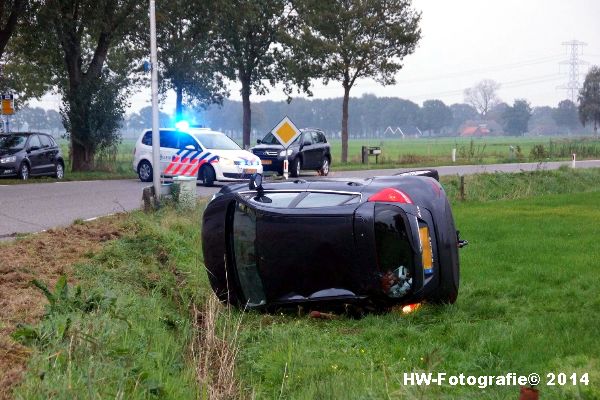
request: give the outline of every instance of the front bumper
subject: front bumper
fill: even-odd
[[[11,163],[8,163],[4,164],[0,164],[0,177],[5,176],[13,176],[17,175],[18,171],[18,167],[15,164]]]
[[[220,181],[233,181],[243,179],[250,179],[251,176],[256,173],[261,174],[263,173],[263,167],[260,165],[241,165],[225,166],[217,164],[213,164],[216,175],[216,179]]]

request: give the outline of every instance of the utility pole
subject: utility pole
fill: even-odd
[[[160,155],[159,113],[158,108],[158,70],[157,51],[155,5],[155,0],[149,0],[150,28],[151,50],[151,86],[152,108],[152,163],[154,195],[156,204],[160,202],[161,188],[161,183],[160,178],[161,174]]]
[[[581,59],[580,58],[583,52],[583,47],[588,44],[577,40],[570,40],[572,41],[563,42],[562,44],[566,49],[569,56],[569,59],[561,61],[559,65],[568,65],[569,70],[568,77],[568,82],[564,85],[557,87],[559,89],[566,90],[572,102],[577,103],[579,91],[581,89],[580,80],[580,67],[589,64],[588,62]]]

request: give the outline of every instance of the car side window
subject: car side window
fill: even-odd
[[[40,149],[41,147],[41,143],[39,139],[38,135],[32,135],[30,138],[28,148],[31,149],[35,148]]]
[[[321,143],[327,143],[327,141],[323,133],[319,132],[318,131],[318,136],[320,144]]]
[[[149,146],[152,146],[152,131],[146,131],[142,139],[142,144]]]
[[[315,144],[320,142],[318,135],[318,133],[316,132],[311,132],[312,142],[315,143]]]
[[[57,143],[53,137],[51,136],[48,137],[51,143],[51,146],[54,147],[58,147]]]
[[[198,150],[198,146],[199,147],[197,143],[189,134],[181,132],[178,132],[179,140],[178,149],[183,149],[190,145],[194,147],[194,149]]]
[[[295,208],[329,207],[334,206],[356,203],[356,202],[360,201],[360,196],[351,194],[329,193],[321,193],[311,192],[298,203]]]
[[[48,136],[44,135],[38,135],[41,144],[41,148],[48,148],[52,146],[52,145]]]
[[[160,147],[165,148],[179,149],[178,148],[177,138],[174,131],[170,131],[162,130],[160,132]]]
[[[312,141],[311,134],[307,132],[306,131],[303,135],[303,144],[306,145],[311,145],[312,143]]]
[[[276,208],[288,208],[293,201],[298,197],[299,193],[297,192],[286,192],[272,193],[266,192],[261,197],[257,197],[253,195],[248,197],[249,200],[253,202],[262,204],[264,206]]]

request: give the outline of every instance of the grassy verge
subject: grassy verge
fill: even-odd
[[[441,177],[441,181],[450,199],[456,201],[461,200],[480,201],[517,199],[552,194],[589,192],[600,190],[600,168],[582,169],[572,169],[566,166],[562,166],[557,170],[544,170],[514,173],[501,173],[479,174],[464,176],[464,198],[462,198],[460,188],[460,178],[456,176],[449,176]]]
[[[34,349],[24,381],[15,391],[15,397],[24,399],[61,398],[124,398],[131,399],[160,398],[208,398],[210,391],[237,390],[230,376],[229,387],[215,389],[218,379],[211,378],[216,359],[234,352],[227,343],[213,335],[199,335],[197,328],[206,326],[206,319],[217,320],[219,308],[213,303],[212,311],[206,314],[205,305],[208,298],[207,279],[202,264],[198,222],[202,211],[201,206],[191,213],[167,208],[153,215],[134,213],[124,222],[124,236],[108,245],[91,260],[74,267],[73,278],[79,283],[77,288],[59,283],[47,293],[49,304],[45,317],[39,325],[18,328],[12,336],[23,344]],[[213,353],[198,351],[207,340],[212,344]]]
[[[600,325],[600,282],[595,268],[600,257],[600,247],[597,240],[600,235],[600,191],[595,193],[552,195],[532,199],[490,202],[468,202],[454,205],[455,218],[463,236],[472,242],[462,251],[461,292],[456,305],[446,307],[423,307],[408,316],[397,313],[367,317],[361,320],[342,319],[325,321],[287,315],[273,316],[251,314],[246,318],[240,339],[240,376],[254,398],[316,399],[369,399],[438,398],[505,399],[518,397],[518,388],[493,386],[488,388],[439,386],[421,387],[403,385],[403,373],[415,371],[472,375],[499,375],[511,372],[522,374],[539,373],[545,383],[547,373],[589,373],[590,385],[542,386],[540,390],[543,399],[594,399],[600,397],[600,337],[594,333]]]

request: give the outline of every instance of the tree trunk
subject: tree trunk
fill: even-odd
[[[94,154],[90,149],[74,140],[73,133],[71,133],[71,147],[72,167],[72,171],[91,171],[94,166]]]
[[[176,84],[176,102],[175,117],[175,121],[179,121],[182,119],[183,115],[183,104],[182,106],[183,100],[183,90],[182,85],[180,85]]]
[[[344,85],[344,92],[342,112],[342,130],[341,134],[342,144],[342,150],[341,161],[345,164],[348,160],[348,112],[349,100],[350,86],[345,84]]]
[[[246,80],[242,79],[242,87],[241,94],[242,92],[243,111],[243,148],[247,150],[250,146],[251,120],[251,115],[250,92],[250,82]]]

